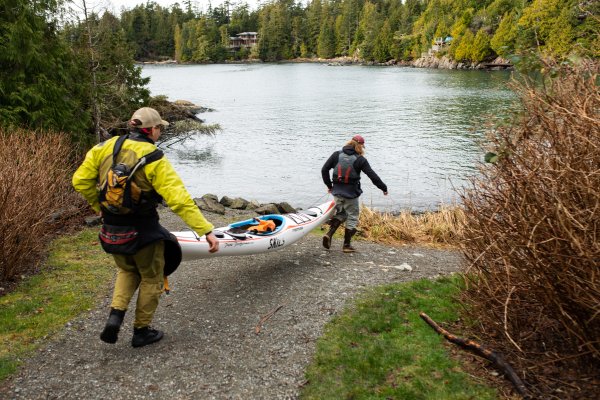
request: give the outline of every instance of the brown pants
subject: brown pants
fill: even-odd
[[[139,288],[138,296],[136,305],[134,327],[139,328],[149,326],[153,318],[163,288],[164,258],[164,241],[160,240],[141,249],[134,255],[129,256],[123,255],[113,255],[116,264],[118,269],[111,307],[120,310],[126,311],[134,292]]]

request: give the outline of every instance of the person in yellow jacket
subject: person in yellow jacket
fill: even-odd
[[[159,224],[157,206],[162,200],[200,236],[206,235],[210,252],[218,251],[219,243],[212,231],[213,225],[207,221],[198,208],[170,163],[157,149],[155,144],[168,122],[163,120],[156,110],[146,107],[136,110],[129,122],[130,132],[126,138],[115,137],[99,144],[89,150],[83,162],[73,176],[73,186],[89,203],[94,210],[102,214],[103,224],[100,236],[102,246],[107,252],[112,253],[118,269],[109,316],[100,338],[106,343],[116,343],[123,318],[135,291],[139,289],[135,311],[134,330],[131,346],[140,347],[159,341],[164,336],[163,332],[150,327],[163,287],[163,277],[174,271],[181,260],[181,250],[174,236]],[[136,207],[130,212],[123,214],[101,202],[101,190],[106,184],[109,169],[118,163],[131,167],[144,156],[158,153],[159,157],[133,172],[133,180],[141,190],[141,196]],[[116,156],[113,162],[113,153],[116,149]]]

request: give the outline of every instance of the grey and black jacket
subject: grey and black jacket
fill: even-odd
[[[341,151],[334,152],[324,164],[321,171],[323,182],[331,191],[333,195],[348,198],[355,198],[360,196],[362,192],[360,181],[360,173],[363,172],[368,176],[375,186],[384,192],[387,192],[387,186],[373,170],[365,157],[356,154],[353,146],[348,145],[343,147]],[[351,179],[346,183],[333,180],[329,171],[334,169],[334,175],[336,175],[335,169],[337,168],[339,157],[342,152],[347,155],[352,156],[356,156],[353,167],[356,173],[357,178]]]

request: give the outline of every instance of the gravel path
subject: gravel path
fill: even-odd
[[[228,257],[184,263],[170,279],[172,293],[162,298],[152,325],[165,331],[165,338],[156,344],[137,349],[131,347],[132,313],[128,313],[118,342],[113,346],[101,342],[98,336],[107,316],[110,302],[109,293],[94,310],[67,325],[64,330],[41,348],[14,377],[6,381],[0,389],[1,399],[296,399],[304,379],[304,371],[314,353],[316,339],[321,335],[323,327],[348,301],[365,287],[443,275],[459,270],[462,260],[460,253],[419,247],[392,247],[357,241],[358,254],[341,253],[341,240],[336,238],[330,251],[322,248],[319,236],[309,235],[298,243],[273,254],[241,257]],[[182,230],[186,225],[170,211],[162,211],[162,224],[172,230]],[[218,227],[238,219],[239,215],[219,216],[205,213],[206,217]],[[260,318],[281,305],[280,309],[254,333]],[[396,268],[406,263],[414,269],[407,271]]]

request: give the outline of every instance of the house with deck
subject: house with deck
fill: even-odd
[[[432,46],[429,51],[429,55],[446,50],[450,45],[453,39],[451,36],[446,36],[448,37],[443,37],[435,38],[433,43]]]
[[[238,34],[234,37],[229,37],[229,49],[232,51],[237,51],[243,48],[249,49],[257,44],[257,32],[243,32]]]

